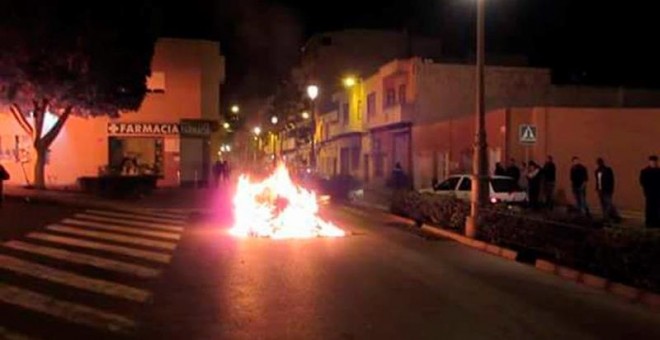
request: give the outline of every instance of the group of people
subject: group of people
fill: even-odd
[[[540,208],[542,198],[547,208],[553,209],[556,183],[556,167],[552,156],[548,156],[546,161],[542,167],[533,161],[527,163],[523,162],[521,167],[517,166],[515,159],[510,159],[506,168],[501,164],[497,162],[494,175],[510,177],[527,190],[530,207],[534,209]],[[657,155],[649,156],[649,164],[641,171],[639,181],[646,199],[645,214],[646,226],[660,228],[660,169]],[[597,158],[596,163],[596,168],[594,172],[595,186],[602,210],[604,221],[620,222],[621,217],[614,204],[613,197],[615,186],[615,175],[613,169],[607,165],[603,158]],[[578,157],[573,157],[570,172],[571,191],[575,201],[575,206],[580,213],[590,217],[590,212],[587,202],[587,184],[589,180],[588,170]]]
[[[228,182],[230,179],[231,169],[229,164],[227,160],[217,160],[213,166],[213,170],[212,170],[216,187],[217,187],[223,182]]]

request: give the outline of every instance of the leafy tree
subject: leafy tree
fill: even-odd
[[[146,93],[146,78],[150,73],[150,64],[156,38],[153,12],[150,2],[141,0],[127,1],[98,2],[15,0],[5,0],[0,9],[4,14],[0,23],[0,101],[8,107],[25,131],[32,136],[36,157],[34,173],[34,187],[45,188],[45,163],[48,150],[71,115],[90,117],[103,115],[118,116],[121,112],[138,110]],[[44,123],[49,113],[58,119],[47,132]]]

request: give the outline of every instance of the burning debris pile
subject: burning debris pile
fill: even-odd
[[[273,174],[262,182],[252,183],[246,175],[240,177],[234,199],[235,223],[230,232],[236,236],[268,237],[276,239],[326,237],[344,237],[346,233],[334,225],[321,219],[318,215],[318,202],[315,194],[294,184],[285,166],[281,163]]]

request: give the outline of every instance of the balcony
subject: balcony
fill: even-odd
[[[399,123],[410,122],[413,120],[414,110],[414,106],[411,102],[406,104],[398,104],[384,108],[382,112],[377,112],[371,116],[367,115],[366,128],[371,129],[376,128]]]

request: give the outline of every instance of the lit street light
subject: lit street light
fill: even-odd
[[[301,113],[301,117],[304,119],[308,119],[310,118],[310,114],[306,111],[305,111]]]
[[[350,88],[354,86],[357,82],[356,78],[352,76],[349,76],[343,79],[343,83],[345,87]]]
[[[315,85],[309,85],[307,88],[307,93],[309,97],[312,101],[316,99],[319,93],[319,87]]]
[[[239,113],[240,109],[238,105],[232,105],[231,108],[231,112],[235,114]]]
[[[228,122],[224,122],[223,124],[223,128],[227,130],[231,129],[230,128],[230,124]]]
[[[260,135],[262,131],[260,127],[256,126],[258,127],[256,127],[253,129],[253,133],[257,136],[259,136]]]
[[[277,116],[272,116],[271,118],[271,122],[273,125],[277,125],[279,120]]]

